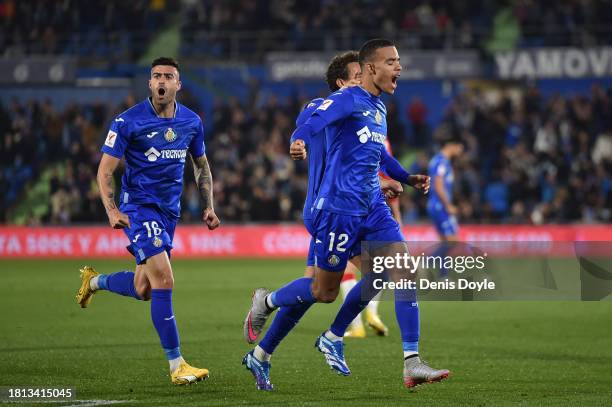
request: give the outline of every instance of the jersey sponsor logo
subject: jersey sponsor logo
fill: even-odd
[[[379,110],[377,110],[374,118],[375,118],[376,123],[380,125],[382,122],[382,116]]]
[[[169,159],[180,159],[184,160],[185,159],[187,154],[187,150],[185,149],[181,149],[183,150],[162,150],[161,153],[162,158]]]
[[[152,132],[148,134],[146,134],[146,137],[150,139],[151,138],[152,138],[157,134],[159,133],[157,131],[153,131],[155,132]]]
[[[365,111],[361,114],[364,114],[362,115],[366,117],[369,116],[370,112],[371,111]]]
[[[330,99],[326,99],[326,100],[321,103],[321,105],[316,109],[324,111],[328,109],[329,107],[334,101]]]
[[[174,132],[172,128],[168,128],[165,133],[164,136],[165,140],[168,142],[172,142],[176,140],[177,136],[175,132]]]
[[[109,147],[112,148],[114,147],[116,141],[117,135],[117,133],[111,130],[109,130],[104,144]]]
[[[371,132],[367,126],[365,126],[356,132],[357,135],[359,138],[360,143],[365,144],[369,140],[379,143],[384,144],[386,137],[385,135],[377,132]]]
[[[144,153],[148,160],[148,161],[153,162],[155,162],[161,154],[158,150],[153,147],[152,147],[149,149]]]
[[[144,154],[150,162],[155,162],[158,158],[167,159],[176,159],[184,161],[187,155],[187,149],[177,149],[163,150],[159,151],[153,147],[150,147]]]

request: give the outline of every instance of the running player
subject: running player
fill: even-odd
[[[323,101],[312,116],[294,132],[292,139],[309,140],[325,128],[327,143],[327,160],[322,183],[312,209],[315,244],[315,274],[313,278],[300,278],[271,293],[264,289],[255,290],[251,309],[247,316],[250,334],[258,336],[270,314],[278,307],[296,307],[307,308],[314,302],[333,302],[337,296],[343,272],[350,258],[356,257],[361,241],[399,242],[391,246],[394,251],[405,251],[404,238],[381,193],[377,171],[384,162],[388,175],[426,193],[429,188],[429,177],[422,175],[409,175],[398,162],[388,155],[383,145],[386,135],[386,109],[380,97],[383,92],[393,94],[401,69],[396,48],[390,41],[377,39],[366,42],[359,52],[359,61],[362,68],[362,87],[343,88]],[[404,346],[404,382],[408,388],[420,383],[442,380],[450,373],[446,370],[434,370],[421,361],[418,355],[418,308],[416,299],[409,301],[396,301],[396,312]],[[342,375],[349,375],[350,371],[344,359],[342,339],[347,327],[377,292],[373,290],[367,298],[362,297],[363,278],[351,291],[330,329],[317,338],[315,346],[323,353],[329,366]],[[256,377],[269,377],[269,366],[258,362],[251,350],[242,361]]]
[[[271,356],[280,342],[308,309],[308,307],[284,307],[279,310],[265,336],[255,348],[253,352],[255,358],[251,364],[251,371],[255,371],[255,363],[260,367],[259,371],[264,373],[255,376],[258,388],[271,391],[272,387],[267,373]],[[308,158],[308,188],[303,213],[304,223],[309,233],[313,234],[311,209],[323,177],[326,159],[326,148],[325,135],[310,138],[307,148],[303,140],[294,140],[290,147],[290,155],[295,160],[303,160]],[[335,93],[338,89],[359,85],[361,78],[361,70],[358,60],[358,53],[353,50],[342,54],[336,55],[329,64],[326,74],[326,81],[331,91]],[[318,97],[307,104],[296,120],[296,127],[302,125],[320,105],[324,99]],[[313,237],[310,243],[305,276],[312,277],[314,273],[314,250],[315,242]],[[401,191],[401,185],[395,181],[389,179],[382,187],[386,194],[392,196]],[[250,330],[248,319],[245,324],[245,337],[249,343],[254,343],[258,337]]]
[[[168,361],[172,383],[179,385],[188,384],[205,379],[209,374],[208,370],[189,366],[181,355],[176,320],[172,305],[173,273],[170,261],[174,231],[180,215],[180,198],[182,191],[184,166],[188,153],[193,163],[196,181],[204,204],[203,221],[211,231],[221,224],[213,209],[212,178],[205,151],[203,125],[198,115],[176,101],[176,94],[181,88],[178,63],[172,58],[158,58],[152,62],[149,84],[150,97],[117,116],[112,123],[102,149],[103,154],[98,170],[97,179],[101,196],[111,227],[123,230],[131,243],[126,247],[136,260],[136,272],[123,271],[103,276],[87,265],[80,271],[81,285],[76,297],[77,303],[83,308],[87,308],[96,292],[104,290],[143,301],[151,301],[151,318]],[[118,208],[115,201],[113,174],[123,156],[126,162]]]
[[[463,143],[459,138],[448,136],[443,139],[440,152],[431,159],[428,170],[432,180],[433,188],[428,200],[427,209],[430,218],[434,224],[439,235],[441,241],[440,245],[432,255],[444,258],[449,252],[453,244],[458,241],[458,225],[456,217],[458,212],[457,207],[452,203],[454,174],[453,173],[452,160],[463,153]],[[447,277],[448,272],[444,267],[441,271],[441,277]]]

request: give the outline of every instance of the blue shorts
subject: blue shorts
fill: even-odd
[[[324,210],[314,210],[312,224],[314,228],[314,264],[327,271],[344,271],[349,259],[361,253],[361,241],[376,241],[393,242],[404,241],[404,237],[388,206],[382,201],[372,206],[368,215],[360,216],[355,216],[335,213]]]
[[[127,247],[128,251],[135,257],[137,264],[142,264],[148,258],[165,251],[167,252],[169,257],[172,249],[172,243],[177,221],[164,215],[156,205],[148,205],[122,204],[120,210],[129,217],[131,227],[122,229],[131,243]]]
[[[315,241],[313,237],[314,230],[313,232],[312,218],[305,218],[303,219],[305,227],[311,236],[311,241],[310,239],[308,254],[306,263],[307,267],[315,265],[314,250]]]
[[[458,224],[455,216],[451,215],[443,208],[441,204],[429,205],[428,204],[427,209],[430,218],[434,224],[436,229],[440,236],[452,236],[458,234]]]

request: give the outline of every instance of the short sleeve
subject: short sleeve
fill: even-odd
[[[201,157],[205,154],[204,133],[203,124],[201,120],[198,120],[198,123],[196,127],[196,133],[190,143],[189,147],[189,151],[192,157],[195,158]]]
[[[113,120],[106,136],[104,144],[101,149],[102,152],[118,158],[122,158],[129,141],[129,134],[124,118],[118,117]]]

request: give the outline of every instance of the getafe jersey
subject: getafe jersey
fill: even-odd
[[[308,156],[308,188],[303,210],[303,218],[308,219],[312,217],[311,209],[315,198],[318,192],[323,175],[326,159],[326,143],[324,131],[321,131],[322,134],[311,137],[310,140],[304,140],[307,146]],[[306,105],[296,120],[296,127],[302,125],[320,105],[324,99],[320,98],[316,98]],[[292,138],[291,142],[296,141]]]
[[[126,164],[119,201],[123,204],[128,203],[157,205],[166,215],[176,218],[180,217],[180,198],[182,191],[184,166],[188,151],[195,158],[202,156],[205,152],[203,125],[198,115],[183,105],[176,103],[174,118],[159,118],[149,98],[115,117],[112,123],[101,151],[117,158],[125,156]]]
[[[361,87],[355,86],[337,91],[322,102],[305,124],[312,132],[316,133],[324,128],[327,146],[326,165],[320,189],[314,204],[315,208],[328,210],[332,212],[353,215],[366,215],[370,207],[381,195],[378,174],[387,131],[386,120],[386,108],[380,97],[373,96]]]
[[[432,185],[434,184],[436,178],[441,177],[443,181],[443,184],[446,195],[450,202],[452,202],[452,192],[454,176],[452,166],[449,160],[442,154],[438,153],[431,159],[428,169]],[[428,205],[431,205],[437,209],[443,209],[443,205],[437,193],[435,188],[431,188],[429,195],[429,200]]]

